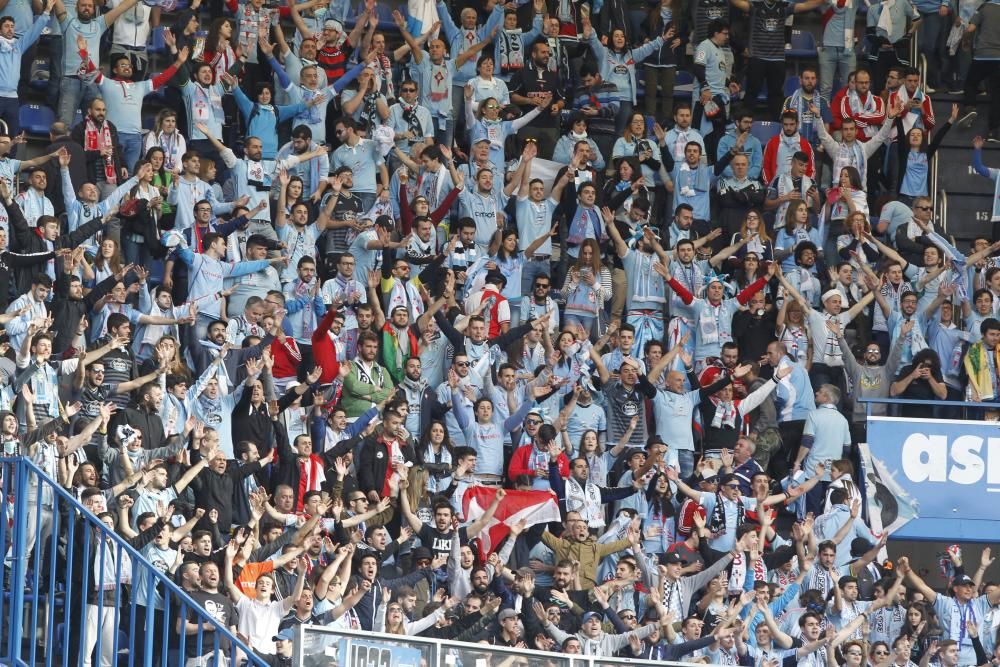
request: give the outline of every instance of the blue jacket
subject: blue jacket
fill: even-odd
[[[456,25],[447,6],[439,0],[437,4],[437,10],[448,46],[451,61],[456,61],[459,55],[470,48],[466,43],[464,36],[466,31]],[[498,2],[493,11],[489,16],[485,24],[474,29],[476,43],[489,39],[493,29],[502,23],[504,12],[504,6]],[[464,84],[476,75],[476,58],[471,58],[456,70],[452,80],[454,85]]]
[[[50,15],[46,12],[36,17],[28,32],[13,41],[8,49],[0,45],[0,96],[16,98],[18,84],[20,77],[22,55],[41,35],[43,30],[48,23]]]
[[[631,104],[637,104],[637,94],[636,65],[663,46],[662,36],[633,49],[628,49],[622,53],[612,51],[601,44],[597,36],[596,31],[592,29],[590,33],[589,44],[598,62],[600,72],[603,79],[615,84],[623,98],[626,87],[622,76],[614,71],[623,65],[627,70]]]
[[[301,102],[289,105],[264,105],[250,100],[239,86],[235,86],[233,92],[238,107],[247,125],[247,136],[253,136],[259,138],[262,143],[262,158],[269,160],[275,159],[278,151],[278,134],[277,129],[278,123],[285,121],[301,113],[306,109],[306,105]],[[283,88],[289,88],[290,82],[278,63],[273,58],[269,58]]]

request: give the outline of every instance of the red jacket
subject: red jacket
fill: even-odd
[[[299,366],[301,365],[301,354],[294,339],[290,337],[286,337],[283,344],[277,337],[273,340],[270,347],[274,358],[274,366],[272,372],[273,377],[277,379],[288,378],[296,378]]]
[[[520,475],[527,475],[533,479],[535,478],[535,469],[531,468],[531,464],[533,453],[537,451],[533,443],[519,447],[513,454],[508,469],[509,479],[513,480]],[[570,471],[568,458],[563,451],[557,460],[560,476],[565,479],[569,477]],[[543,479],[548,479],[548,468],[549,456],[545,452],[545,465]]]
[[[779,149],[782,133],[769,140],[764,150],[762,169],[762,175],[766,184],[770,184],[777,174],[779,170],[778,159]],[[815,173],[815,165],[814,152],[809,142],[799,134],[799,150],[807,154],[809,159],[805,173],[806,176],[813,177]]]
[[[932,102],[930,97],[925,94],[919,107],[921,116],[921,120],[925,130],[925,135],[930,133],[935,125],[935,118],[932,106]],[[888,98],[888,108],[892,108],[899,97],[899,91],[893,91]],[[906,115],[903,116],[905,121]]]
[[[311,337],[313,355],[315,363],[324,369],[319,381],[322,384],[329,384],[339,375],[340,367],[334,343],[328,334],[332,322],[337,311],[331,307],[317,326]]]
[[[879,130],[887,115],[885,101],[880,97],[869,92],[872,102],[872,110],[854,112],[851,108],[849,94],[845,94],[840,98],[835,106],[831,106],[832,116],[840,123],[847,118],[853,118],[858,128],[858,140],[864,142],[870,140]]]

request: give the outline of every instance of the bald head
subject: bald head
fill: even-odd
[[[69,135],[69,129],[66,123],[60,121],[56,121],[50,125],[50,140],[53,141],[65,137]]]

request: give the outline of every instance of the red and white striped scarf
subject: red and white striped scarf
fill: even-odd
[[[85,144],[84,148],[88,151],[100,151],[106,148],[112,149],[112,154],[103,158],[104,162],[104,171],[105,181],[110,184],[115,184],[117,180],[117,176],[115,171],[113,157],[113,143],[110,131],[110,125],[106,120],[99,129],[88,114],[85,120]]]
[[[299,511],[303,511],[303,498],[306,492],[311,491],[320,491],[322,485],[325,481],[324,467],[318,457],[311,455],[307,460],[297,459],[296,462],[300,469],[297,509]]]

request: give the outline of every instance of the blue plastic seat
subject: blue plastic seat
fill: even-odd
[[[773,121],[756,121],[755,119],[751,129],[751,134],[759,140],[763,146],[767,145],[771,138],[779,134],[781,127],[780,123]]]
[[[674,91],[673,95],[675,99],[691,101],[692,97],[692,92],[694,81],[693,75],[689,72],[682,70],[678,70],[675,77]]]
[[[52,109],[44,105],[30,104],[21,106],[19,113],[19,123],[22,129],[28,134],[33,136],[48,137],[50,128],[56,117]]]
[[[30,76],[29,87],[33,90],[43,92],[47,90],[51,73],[51,69],[48,59],[40,58],[33,61],[30,71]]]
[[[786,98],[794,94],[799,87],[800,83],[798,77],[794,75],[791,75],[786,78],[784,86],[784,95]]]
[[[816,42],[814,35],[810,31],[806,30],[793,29],[791,35],[791,48],[786,51],[786,57],[807,59],[812,58],[816,58],[818,54]]]
[[[150,54],[161,54],[166,52],[168,48],[164,39],[164,30],[167,29],[163,26],[159,26],[152,31],[149,45],[147,49]]]

